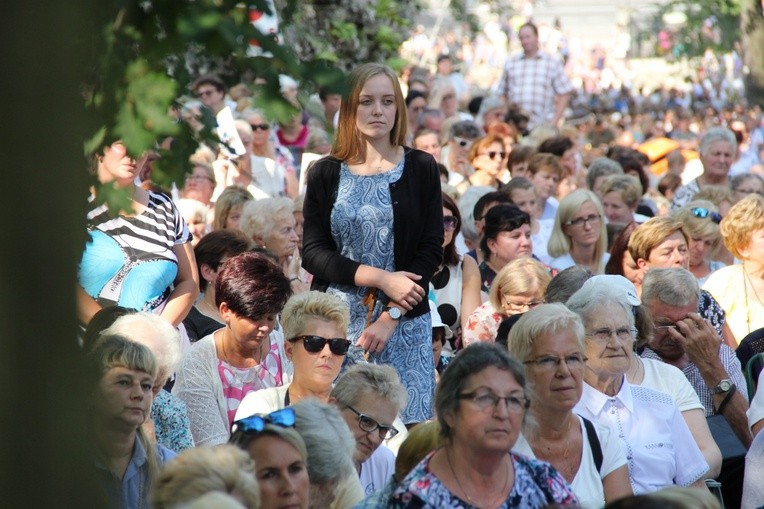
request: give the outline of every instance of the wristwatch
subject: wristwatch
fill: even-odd
[[[387,312],[393,320],[400,320],[402,316],[402,313],[400,309],[395,307],[386,307],[382,310]]]
[[[733,386],[733,382],[729,379],[722,379],[712,390],[712,394],[722,394],[728,392]]]

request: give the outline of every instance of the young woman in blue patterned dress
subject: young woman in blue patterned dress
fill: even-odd
[[[404,101],[397,78],[390,68],[379,64],[364,64],[350,73],[350,94],[343,99],[336,138],[331,155],[316,162],[310,170],[304,205],[304,234],[303,267],[314,276],[313,288],[336,294],[348,304],[351,318],[347,337],[355,343],[348,356],[350,362],[363,361],[365,351],[370,362],[391,364],[398,372],[408,392],[408,404],[401,414],[405,424],[413,424],[431,418],[434,389],[434,376],[429,308],[426,296],[430,279],[442,260],[443,225],[440,180],[435,161],[429,154],[403,146],[407,125]]]

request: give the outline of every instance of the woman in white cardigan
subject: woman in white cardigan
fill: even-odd
[[[243,398],[251,392],[287,384],[291,380],[292,366],[285,354],[283,334],[275,329],[277,322],[276,318],[291,293],[290,282],[278,266],[263,254],[247,252],[227,260],[219,272],[215,285],[215,303],[226,326],[194,343],[185,355],[173,390],[187,405],[192,434],[197,445],[214,445],[227,442],[235,414]]]

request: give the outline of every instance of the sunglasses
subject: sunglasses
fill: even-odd
[[[257,434],[263,431],[266,425],[270,424],[285,427],[293,427],[295,423],[295,414],[294,409],[289,406],[266,415],[262,414],[256,414],[239,420],[233,423],[232,428],[232,432],[237,432],[249,435]]]
[[[454,216],[444,216],[443,218],[444,230],[447,231],[451,231],[455,229],[458,223],[458,219]]]
[[[489,151],[483,154],[488,156],[491,159],[495,159],[497,155],[499,155],[501,160],[505,158],[507,154],[503,151],[499,152],[493,151]]]
[[[714,223],[718,224],[722,221],[722,216],[716,212],[712,212],[705,208],[692,208],[691,211],[694,217],[706,219],[704,218],[710,218]]]
[[[333,338],[329,339],[314,335],[300,335],[289,340],[295,342],[301,340],[306,351],[313,354],[321,352],[328,342],[331,354],[342,356],[346,355],[349,349],[350,341],[344,338]]]
[[[455,136],[453,139],[459,146],[463,148],[468,146],[471,142],[472,141],[463,138],[457,137]]]
[[[268,124],[250,124],[251,127],[253,131],[257,131],[259,130],[266,131],[270,129],[270,125]]]

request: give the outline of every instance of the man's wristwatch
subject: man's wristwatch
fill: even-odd
[[[387,312],[393,320],[400,320],[402,316],[402,313],[400,309],[395,307],[386,307],[382,310]]]
[[[712,394],[722,394],[728,392],[733,386],[733,382],[729,379],[722,379],[712,390]]]

